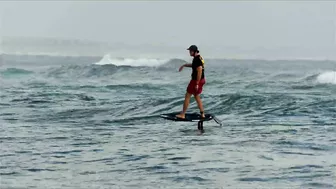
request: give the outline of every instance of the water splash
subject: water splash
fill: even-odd
[[[336,84],[336,71],[328,71],[330,72],[325,72],[318,75],[317,78],[317,82],[325,84]]]

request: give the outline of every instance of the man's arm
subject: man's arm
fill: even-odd
[[[201,79],[202,75],[202,71],[203,67],[202,66],[198,66],[197,69],[197,85]]]
[[[203,68],[201,59],[198,59],[196,65],[197,69],[196,67],[197,71],[197,76],[196,80],[197,79],[196,81],[197,85],[200,81],[202,76],[203,69],[202,71]]]
[[[180,73],[182,71],[184,67],[192,67],[192,64],[186,64],[182,65],[179,69]]]

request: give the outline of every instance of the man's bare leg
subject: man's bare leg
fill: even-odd
[[[195,99],[197,103],[201,113],[201,117],[204,118],[205,117],[204,110],[201,98],[200,99],[200,95],[194,95]]]
[[[191,95],[193,95],[187,92],[185,95],[185,101],[184,99],[183,109],[181,113],[177,115],[176,116],[176,117],[184,119],[185,118],[185,114],[188,108],[190,101]]]

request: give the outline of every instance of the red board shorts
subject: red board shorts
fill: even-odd
[[[187,91],[189,94],[198,95],[202,93],[203,86],[205,83],[205,79],[201,79],[199,82],[198,86],[198,90],[196,91],[195,87],[197,82],[197,80],[190,80],[189,85],[188,83]]]

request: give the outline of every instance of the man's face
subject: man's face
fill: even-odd
[[[190,56],[194,56],[195,52],[190,50],[189,51]]]

